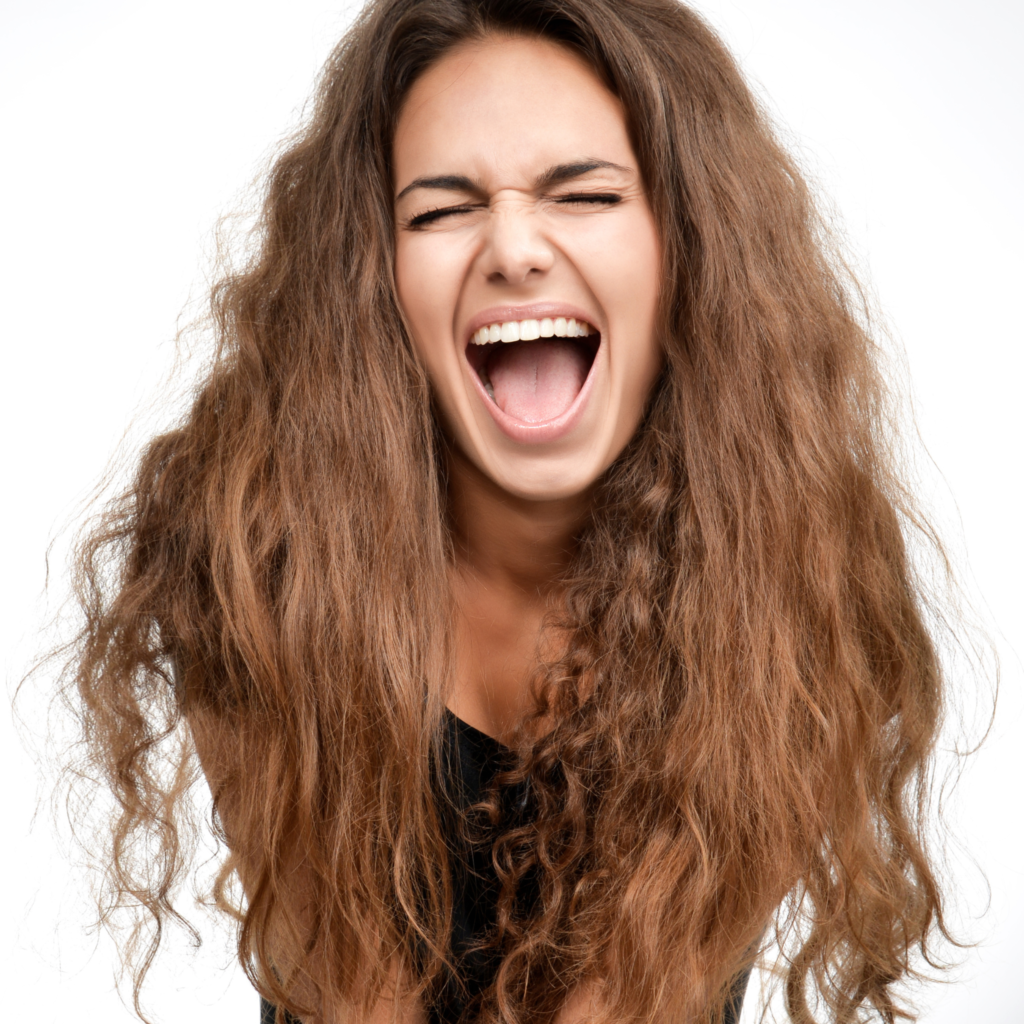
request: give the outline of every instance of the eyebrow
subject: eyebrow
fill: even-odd
[[[590,159],[551,166],[534,181],[534,188],[551,187],[583,176],[595,170],[604,169],[613,169],[628,173],[630,169],[609,161]],[[419,188],[468,193],[486,199],[486,193],[482,186],[463,175],[449,175],[418,177],[396,195],[396,202],[412,191]]]

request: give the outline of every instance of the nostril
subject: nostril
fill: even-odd
[[[479,268],[483,270],[489,282],[518,285],[527,280],[544,276],[555,263],[555,253],[546,239],[531,228],[523,226],[514,227],[507,223],[500,226],[496,224],[490,231],[480,255]]]

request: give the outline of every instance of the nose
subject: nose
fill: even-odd
[[[492,199],[492,207],[487,219],[487,235],[479,260],[480,268],[490,282],[520,285],[546,273],[554,263],[554,250],[542,233],[531,202]]]

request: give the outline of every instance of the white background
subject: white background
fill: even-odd
[[[958,894],[956,925],[979,945],[965,952],[955,983],[918,993],[927,1024],[1024,1022],[1020,975],[1024,959],[1021,785],[1024,780],[1024,704],[1021,668],[1024,554],[1020,525],[1022,414],[1021,242],[1024,231],[1022,128],[1024,5],[1018,0],[859,0],[708,0],[700,7],[733,48],[806,168],[833,202],[856,261],[906,352],[920,434],[935,463],[925,469],[927,492],[1004,663],[1000,705],[990,737],[964,773],[951,808],[953,884]],[[296,119],[316,72],[353,10],[318,0],[179,0],[174,4],[107,0],[4,0],[0,9],[0,196],[0,308],[4,551],[0,648],[10,690],[39,644],[45,551],[55,537],[50,610],[59,602],[67,531],[132,421],[139,435],[164,423],[176,324],[189,298],[202,301],[217,217],[245,207],[243,192]],[[4,829],[0,845],[0,959],[5,1017],[43,1024],[130,1020],[113,989],[114,956],[108,943],[86,935],[81,877],[71,874],[41,799],[46,790],[24,742],[42,731],[44,695],[27,693],[22,733],[0,715]],[[147,1005],[161,1022],[255,1024],[257,1000],[217,934],[194,956],[176,946],[155,969]],[[959,680],[959,700],[972,707],[972,682]]]

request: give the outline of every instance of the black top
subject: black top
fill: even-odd
[[[468,841],[464,831],[467,810],[484,798],[497,773],[515,765],[514,752],[495,739],[473,727],[446,709],[445,780],[447,795],[457,809],[455,814],[443,794],[439,794],[446,841],[452,854],[450,859],[453,885],[452,952],[459,978],[449,978],[428,1010],[428,1024],[456,1024],[470,1005],[492,983],[498,964],[495,953],[472,948],[492,930],[500,887],[491,854],[492,839],[483,820],[472,820],[476,842]],[[525,784],[501,791],[502,821],[506,828],[522,820],[528,796]],[[518,896],[528,911],[537,897],[527,881],[520,884]]]
[[[460,825],[461,813],[450,813],[442,815],[452,865],[453,903],[452,952],[460,980],[449,977],[428,1009],[428,1024],[459,1024],[463,1011],[491,984],[498,964],[493,955],[472,948],[493,926],[499,885],[488,848],[484,845],[467,843]],[[471,726],[446,709],[445,720],[446,733],[444,773],[444,786],[452,803],[462,812],[483,798],[496,773],[512,766],[514,754],[497,740]],[[525,810],[527,793],[525,785],[502,793],[503,809],[515,818]],[[736,1024],[750,971],[739,978],[734,990],[734,1000],[726,1015],[725,1024]],[[273,1006],[261,998],[261,1024],[275,1024]],[[527,902],[535,898],[535,893],[528,891],[520,894]],[[442,793],[438,804],[442,809],[449,806]],[[283,1024],[300,1024],[288,1014]]]

